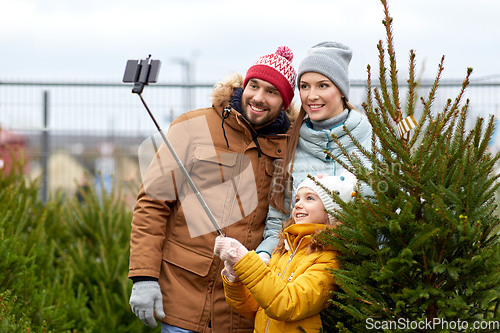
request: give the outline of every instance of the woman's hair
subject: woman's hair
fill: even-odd
[[[285,238],[285,234],[284,230],[291,225],[295,224],[295,220],[292,216],[288,221],[285,222],[280,230],[278,238],[279,239],[277,247],[275,248],[274,253],[281,255],[286,254],[287,250],[285,246],[286,239]],[[317,238],[313,236],[311,240],[307,246],[308,253],[315,253],[325,251],[332,251],[332,248],[319,242]],[[327,229],[333,229],[339,222],[335,219],[336,221],[327,223]],[[319,234],[323,230],[316,230],[315,235]]]
[[[271,194],[271,198],[270,202],[272,206],[283,213],[288,214],[288,207],[286,207],[284,202],[286,189],[291,189],[292,181],[292,174],[288,171],[293,169],[293,161],[299,137],[300,129],[302,123],[305,118],[306,114],[303,108],[301,108],[297,118],[294,122],[289,133],[289,138],[283,159],[283,160],[278,164],[283,172],[282,178],[275,177],[275,183]]]

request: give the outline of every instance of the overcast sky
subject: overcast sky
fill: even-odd
[[[297,68],[310,46],[325,40],[339,41],[353,48],[353,57],[350,67],[350,79],[365,79],[367,63],[378,69],[376,44],[381,39],[385,41],[385,32],[382,24],[383,8],[379,0],[288,0],[284,1],[258,0],[247,1],[195,0],[172,1],[168,0],[0,0],[0,80],[100,81],[121,82],[126,61],[130,59],[144,58],[149,54],[163,62],[159,82],[179,82],[183,80],[182,67],[174,60],[181,58],[193,64],[195,82],[212,83],[234,71],[243,73],[261,55],[274,52],[279,45],[288,45],[295,54],[294,64]],[[390,12],[394,19],[394,34],[400,78],[407,76],[408,53],[411,48],[416,51],[419,71],[424,70],[423,77],[433,78],[442,55],[446,56],[444,78],[464,78],[468,66],[474,69],[473,79],[500,74],[499,40],[500,26],[500,0],[389,0]]]

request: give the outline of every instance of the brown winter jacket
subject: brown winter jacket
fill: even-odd
[[[163,143],[159,151],[161,163],[152,163],[143,182],[134,211],[132,224],[129,277],[158,277],[163,297],[163,305],[166,316],[163,322],[198,332],[253,332],[253,320],[240,316],[226,302],[220,273],[224,265],[217,256],[212,255],[216,233],[207,220],[186,184],[180,184],[177,168],[167,152],[167,147]],[[245,119],[232,108],[222,126],[222,111],[228,105],[234,88],[241,86],[242,76],[237,76],[216,87],[213,94],[213,107],[188,112],[178,117],[171,126],[167,135],[172,143],[214,214],[230,221],[221,221],[225,225],[233,223],[222,229],[226,235],[237,239],[250,250],[254,249],[261,243],[269,201],[269,194],[274,168],[274,160],[284,156],[288,134],[264,137],[258,136],[261,158],[252,136],[253,130]],[[248,166],[248,160],[240,164],[243,154],[250,160],[253,173],[251,184],[240,184],[236,175],[242,171],[234,165]],[[222,183],[231,185],[205,194]],[[239,189],[239,196],[234,196],[233,185]],[[167,177],[147,176],[163,172]],[[175,183],[168,174],[176,173]],[[176,132],[174,124],[182,124]]]

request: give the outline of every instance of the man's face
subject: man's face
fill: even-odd
[[[252,78],[248,82],[242,95],[242,114],[256,130],[265,126],[271,123],[276,119],[283,107],[283,100],[278,90],[271,84],[266,81],[260,79]]]

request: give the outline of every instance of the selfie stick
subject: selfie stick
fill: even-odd
[[[221,236],[225,236],[214,216],[210,210],[190,176],[167,138],[161,129],[146,103],[141,95],[145,85],[151,82],[153,83],[157,81],[160,65],[161,64],[159,60],[151,60],[151,54],[147,59],[138,61],[136,60],[128,60],[124,76],[123,82],[133,82],[134,86],[131,92],[138,95],[149,114],[160,134],[164,142],[170,151],[174,159],[187,181],[214,227]]]

